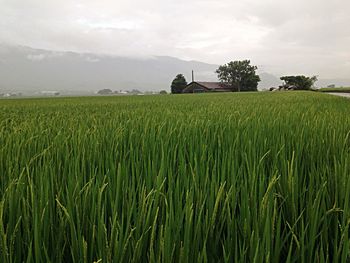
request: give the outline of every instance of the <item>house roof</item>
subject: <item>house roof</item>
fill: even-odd
[[[196,83],[205,88],[211,90],[217,90],[228,89],[232,89],[229,85],[224,83],[218,82],[198,82],[196,81],[189,84],[188,85],[188,86],[192,84],[192,83]]]

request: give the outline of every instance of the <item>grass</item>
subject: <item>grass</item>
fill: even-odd
[[[350,100],[321,93],[301,92],[282,93],[247,93],[156,96],[71,98],[44,99],[0,100],[0,262],[311,262],[350,262],[349,226],[350,222]]]
[[[319,89],[319,91],[324,92],[337,92],[346,93],[350,93],[350,87],[337,87],[335,88],[323,88]]]

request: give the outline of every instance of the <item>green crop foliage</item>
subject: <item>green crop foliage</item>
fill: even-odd
[[[350,87],[337,87],[333,88],[321,88],[317,91],[324,92],[335,92],[346,93],[350,93]]]
[[[0,100],[0,262],[324,262],[350,262],[350,103],[348,99],[312,92],[262,93],[244,93],[187,95]]]

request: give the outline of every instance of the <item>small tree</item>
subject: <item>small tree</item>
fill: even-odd
[[[171,85],[171,93],[175,94],[182,93],[183,89],[187,86],[187,82],[183,74],[178,74],[172,82]]]
[[[307,77],[303,75],[300,75],[296,76],[284,76],[280,78],[280,79],[284,81],[286,86],[296,86],[294,87],[298,90],[310,90],[311,88],[317,80],[317,76],[309,77]]]
[[[257,66],[250,65],[250,60],[245,60],[241,61],[232,61],[226,64],[220,66],[216,71],[218,75],[219,80],[228,84],[233,88],[231,89],[236,89],[239,91],[257,91],[258,82],[260,81],[260,77],[256,74]]]
[[[103,90],[99,90],[97,93],[101,95],[105,95],[112,94],[112,90],[110,89],[101,89]]]
[[[167,93],[167,91],[165,90],[161,90],[159,93],[159,94],[164,95],[168,94]]]

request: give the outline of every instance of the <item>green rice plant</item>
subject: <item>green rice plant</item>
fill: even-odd
[[[334,92],[349,93],[350,91],[350,87],[338,87],[330,88],[326,87],[328,88],[322,88],[318,89],[318,91],[323,92]]]
[[[312,92],[292,92],[288,93],[238,93],[159,96],[100,97],[0,100],[0,262],[316,262],[350,262],[349,226],[350,222],[350,109],[348,99]]]

